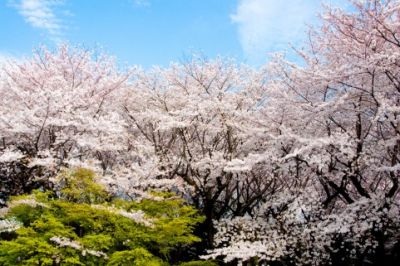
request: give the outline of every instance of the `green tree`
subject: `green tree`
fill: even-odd
[[[49,191],[45,192],[36,191],[32,194],[15,197],[8,203],[9,207],[1,211],[0,218],[4,225],[0,233],[0,265],[169,265],[171,261],[170,255],[174,250],[184,248],[195,242],[201,240],[192,233],[195,226],[203,220],[194,208],[185,204],[184,200],[171,193],[155,193],[154,199],[146,199],[139,202],[113,198],[106,191],[102,186],[95,182],[95,174],[91,171],[83,168],[72,171],[65,171],[58,178],[59,186],[56,192]],[[14,230],[7,230],[6,225],[14,224]]]

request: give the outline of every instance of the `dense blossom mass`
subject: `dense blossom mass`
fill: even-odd
[[[64,45],[54,52],[41,48],[31,59],[5,63],[0,73],[0,204],[11,208],[16,201],[7,202],[10,196],[30,192],[36,188],[56,190],[66,184],[58,174],[63,168],[84,167],[97,171],[98,180],[113,196],[133,201],[147,200],[164,201],[154,191],[172,192],[200,210],[205,217],[195,232],[203,241],[192,252],[204,259],[213,259],[219,262],[248,265],[396,265],[400,260],[400,8],[399,0],[351,0],[350,11],[325,6],[321,16],[322,25],[309,31],[309,41],[303,49],[296,50],[299,56],[297,63],[287,61],[283,55],[276,55],[266,66],[256,69],[224,59],[207,60],[197,57],[185,63],[144,71],[137,68],[120,71],[109,57]],[[143,211],[130,212],[111,206],[96,206],[91,207],[124,217],[151,228],[154,221],[146,219]],[[20,230],[22,223],[11,216],[0,220],[0,233]],[[50,240],[55,245],[82,249],[82,245],[72,239],[54,234]],[[105,259],[106,254],[98,248],[85,249]],[[24,204],[40,204],[27,197]]]

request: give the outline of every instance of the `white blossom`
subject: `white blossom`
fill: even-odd
[[[16,220],[16,219],[10,218],[12,219],[6,219],[0,220],[0,233],[7,232],[12,232],[22,227],[22,223]]]

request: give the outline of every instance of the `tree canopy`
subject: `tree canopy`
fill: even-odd
[[[0,223],[5,238],[1,243],[0,264],[10,265],[42,259],[41,264],[66,260],[79,264],[134,263],[174,263],[172,255],[182,250],[187,258],[215,259],[219,264],[270,265],[398,265],[400,250],[400,19],[400,2],[396,0],[348,0],[352,7],[347,10],[327,6],[321,13],[321,25],[310,29],[307,43],[297,50],[297,62],[291,62],[281,54],[275,55],[266,65],[256,69],[225,58],[209,60],[199,57],[163,68],[155,67],[146,71],[136,68],[121,71],[108,56],[95,56],[91,51],[62,45],[54,52],[42,47],[31,59],[5,64],[0,73],[0,202],[7,210]],[[188,266],[214,262],[188,262]]]

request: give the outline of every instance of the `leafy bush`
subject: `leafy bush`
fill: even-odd
[[[170,193],[166,194],[158,194],[150,199],[145,199],[139,202],[111,198],[109,194],[98,184],[94,180],[94,173],[86,169],[78,169],[74,171],[67,171],[61,174],[57,179],[59,186],[56,192],[44,192],[36,191],[32,194],[15,197],[8,203],[8,208],[1,209],[0,232],[0,265],[168,265],[171,260],[170,253],[175,250],[192,244],[200,239],[192,234],[194,226],[203,220],[194,208],[187,206],[183,200]]]

